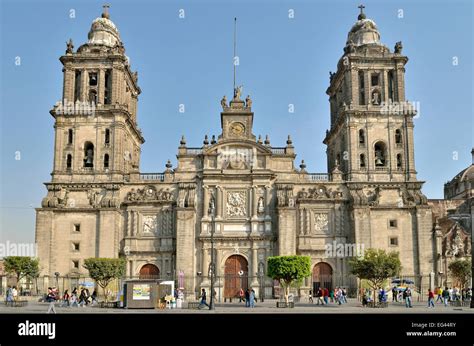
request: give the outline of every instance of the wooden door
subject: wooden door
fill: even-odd
[[[225,268],[224,297],[229,298],[238,297],[241,288],[245,291],[248,287],[248,262],[243,256],[239,255],[232,255],[226,260],[225,264]]]

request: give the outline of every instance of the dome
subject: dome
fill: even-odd
[[[120,37],[119,32],[115,24],[110,20],[107,12],[104,12],[101,17],[95,19],[92,23],[91,28],[88,35],[88,43],[92,45],[104,45],[110,47],[114,47],[120,45],[121,41]]]
[[[380,35],[376,24],[372,19],[362,18],[357,21],[352,27],[348,35],[347,43],[348,45],[351,41],[355,46],[359,46],[367,44],[380,44]]]

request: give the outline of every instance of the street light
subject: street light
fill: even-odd
[[[210,299],[209,310],[215,310],[214,301],[214,281],[215,273],[214,252],[214,243],[215,221],[215,209],[213,203],[209,209],[209,211],[211,215],[211,225],[212,223],[211,232],[211,262],[209,266],[209,270],[211,283],[210,290]]]
[[[448,217],[448,218],[456,221],[461,220],[469,220],[468,224],[470,225],[471,235],[471,283],[473,283],[474,283],[474,229],[472,223],[471,216],[472,218],[471,214],[454,214],[449,216]],[[472,295],[473,285],[471,284],[471,295],[470,308],[474,308],[474,298]],[[472,212],[472,207],[470,208],[471,212]]]
[[[264,282],[264,264],[265,263],[261,262],[259,264],[259,270],[258,272],[260,284],[260,298],[261,302],[264,302],[265,287]]]

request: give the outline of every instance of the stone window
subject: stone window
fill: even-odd
[[[109,154],[105,154],[104,157],[104,169],[110,168],[109,167]]]
[[[389,246],[398,246],[398,237],[390,237],[389,240]]]
[[[67,170],[71,170],[72,168],[72,155],[70,154],[67,155],[66,164],[66,168]]]
[[[68,131],[68,142],[66,143],[71,144],[73,143],[73,131],[74,130],[70,129]]]
[[[80,243],[78,242],[73,242],[72,245],[72,251],[75,252],[79,252],[80,250]]]
[[[81,227],[80,224],[74,224],[74,232],[80,233],[79,232],[81,231]]]
[[[72,260],[72,268],[75,269],[79,269],[79,260]]]
[[[385,167],[386,165],[386,146],[384,142],[380,141],[374,144],[374,159],[376,168],[379,167]]]
[[[389,221],[389,227],[392,228],[397,228],[397,221],[396,219],[392,219],[390,220]]]
[[[390,70],[388,73],[388,97],[389,101],[395,101],[394,94],[394,74],[393,70]]]
[[[365,168],[366,166],[365,160],[365,156],[364,154],[360,154],[360,159],[359,164],[360,162],[360,168]]]
[[[84,167],[93,167],[94,157],[94,145],[90,142],[85,142],[84,147]]]
[[[97,86],[98,84],[98,78],[97,73],[93,72],[90,72],[89,75],[89,86]]]
[[[110,129],[106,129],[105,132],[105,138],[104,142],[106,145],[106,147],[109,143],[110,145]]]
[[[364,129],[360,129],[359,132],[359,146],[365,146],[365,131]]]
[[[396,129],[395,132],[395,142],[399,148],[402,144],[402,136],[401,129]]]
[[[378,86],[379,84],[379,74],[377,73],[372,73],[371,76],[371,86]]]
[[[397,170],[401,170],[402,168],[403,163],[402,154],[398,153],[400,154],[397,154],[396,159],[396,164]]]

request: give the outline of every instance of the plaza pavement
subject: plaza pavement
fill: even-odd
[[[276,308],[276,300],[269,299],[262,302],[257,302],[255,308],[246,308],[244,303],[232,302],[234,303],[221,303],[217,302],[215,311],[211,311],[206,308],[201,310],[195,309],[146,309],[100,308],[96,306],[92,307],[60,307],[56,303],[56,308],[57,314],[92,313],[112,314],[133,313],[150,313],[167,314],[182,313],[187,314],[191,313],[196,314],[235,314],[262,313],[266,314],[283,313],[328,314],[334,313],[357,314],[386,313],[399,313],[416,314],[423,313],[434,314],[447,313],[474,314],[474,309],[467,307],[454,307],[450,306],[446,307],[438,302],[434,308],[427,308],[427,302],[413,302],[413,308],[406,308],[403,303],[395,303],[389,302],[388,308],[366,308],[362,307],[361,303],[355,299],[349,299],[348,303],[340,306],[336,304],[322,305],[312,304],[306,301],[295,303],[295,308]],[[26,307],[7,307],[2,303],[0,306],[0,314],[18,313],[35,314],[45,314],[48,309],[49,303],[40,303],[36,301],[30,301]],[[188,304],[184,302],[184,308]]]

